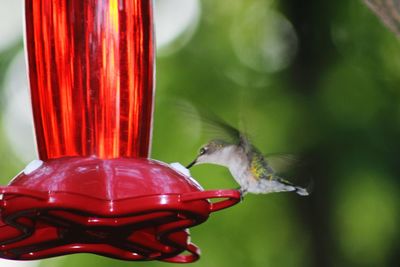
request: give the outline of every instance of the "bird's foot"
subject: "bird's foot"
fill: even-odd
[[[244,195],[247,194],[247,189],[240,187],[236,190],[239,190],[240,194],[240,200],[243,201],[244,199]]]

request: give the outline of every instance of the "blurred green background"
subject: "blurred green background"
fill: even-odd
[[[400,261],[400,186],[400,43],[393,33],[386,28],[361,1],[218,0],[182,1],[158,0],[157,8],[170,9],[170,18],[182,13],[188,15],[184,26],[172,37],[159,46],[157,62],[157,82],[152,157],[167,162],[180,162],[185,165],[192,160],[200,146],[207,141],[198,121],[188,122],[171,103],[171,99],[178,99],[210,109],[234,125],[244,124],[255,145],[267,153],[279,152],[301,154],[305,162],[296,175],[303,184],[313,179],[313,194],[309,197],[301,197],[295,194],[248,195],[243,202],[231,208],[212,215],[206,223],[191,229],[192,241],[201,247],[202,258],[190,266],[272,266],[276,267],[311,266],[397,266]],[[22,169],[32,156],[23,150],[17,151],[12,140],[13,134],[7,134],[8,123],[18,121],[15,117],[7,118],[9,114],[17,114],[10,107],[13,97],[9,88],[14,80],[10,78],[16,57],[20,57],[23,48],[21,36],[0,49],[0,157],[1,183],[5,184]],[[159,262],[125,262],[94,255],[80,254],[44,260],[36,263],[39,267],[99,266],[174,266]],[[207,189],[238,187],[224,168],[207,165],[192,168],[192,175]],[[165,11],[163,20],[159,20],[156,30],[161,31],[169,13]],[[191,13],[186,10],[185,1],[193,3]],[[33,132],[22,130],[29,141]]]

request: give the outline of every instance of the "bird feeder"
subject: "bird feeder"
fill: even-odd
[[[6,186],[0,188],[0,257],[15,260],[33,260],[74,253],[92,253],[125,260],[158,260],[172,262],[193,262],[199,258],[199,249],[190,242],[189,228],[206,221],[211,213],[233,205],[240,200],[240,193],[235,190],[221,190],[205,191],[190,177],[172,168],[168,164],[148,158],[151,139],[154,74],[154,54],[152,0],[25,0],[26,42],[30,87],[39,160],[32,162]]]

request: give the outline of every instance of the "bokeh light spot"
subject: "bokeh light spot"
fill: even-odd
[[[22,28],[23,30],[22,23],[23,21],[22,16],[23,12],[22,11],[22,7],[23,1],[21,0],[17,1],[13,0],[0,0],[0,16],[1,20],[0,27],[0,51],[6,49],[17,42],[20,39],[22,39]]]
[[[280,13],[270,8],[262,2],[257,2],[251,6],[236,19],[232,26],[231,35],[231,41],[236,55],[242,64],[257,71],[264,72],[275,72],[283,69],[289,65],[297,52],[297,35],[291,23]]]
[[[322,78],[322,89],[319,93],[320,103],[328,116],[338,123],[352,127],[365,127],[369,125],[375,120],[379,118],[379,112],[384,105],[384,97],[381,90],[374,83],[369,77],[371,77],[361,69],[356,67],[350,63],[344,63],[334,67]],[[341,77],[345,77],[346,73],[353,73],[345,79]]]
[[[168,55],[177,51],[185,45],[192,37],[197,27],[199,21],[201,10],[199,0],[157,0],[155,7],[155,22],[156,40],[159,56]]]
[[[388,249],[399,233],[398,226],[399,222],[398,207],[398,199],[395,185],[391,183],[385,173],[381,173],[376,170],[371,170],[357,171],[357,170],[345,176],[344,181],[338,188],[338,192],[335,223],[339,245],[343,253],[352,262],[360,264],[364,266],[383,266],[387,255]]]

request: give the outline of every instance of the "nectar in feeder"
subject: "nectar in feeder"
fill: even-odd
[[[32,260],[80,252],[91,253],[127,260],[158,260],[172,262],[192,262],[199,258],[199,249],[190,242],[188,229],[207,220],[211,213],[235,204],[240,200],[240,193],[235,190],[205,191],[186,174],[167,164],[148,158],[151,136],[153,102],[154,54],[152,0],[25,0],[26,32],[26,43],[33,111],[39,159],[30,164],[6,186],[0,188],[0,257],[9,259]],[[219,202],[209,202],[213,198],[219,198]]]

